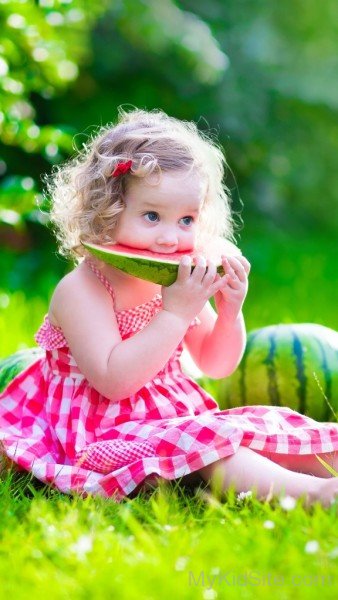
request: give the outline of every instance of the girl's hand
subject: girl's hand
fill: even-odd
[[[223,283],[215,295],[215,303],[219,317],[230,323],[234,322],[237,318],[242,308],[248,289],[248,275],[250,271],[250,264],[244,256],[238,257],[222,257],[222,263],[225,273],[223,277],[216,275],[216,281]]]
[[[173,313],[184,320],[188,325],[202,310],[207,301],[223,286],[223,279],[218,277],[215,265],[201,256],[197,257],[194,270],[191,273],[192,262],[190,256],[183,256],[179,265],[177,280],[170,286],[166,287],[162,287],[162,303],[163,309]]]

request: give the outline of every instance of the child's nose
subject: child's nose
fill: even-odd
[[[168,246],[173,246],[177,244],[178,242],[177,232],[171,229],[167,229],[167,230],[162,231],[157,240],[158,244]]]

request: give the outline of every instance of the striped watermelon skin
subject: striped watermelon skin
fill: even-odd
[[[0,361],[0,392],[2,392],[13,379],[33,363],[44,355],[44,351],[38,348],[32,348],[21,350]]]
[[[246,348],[242,361],[235,373],[220,383],[218,398],[221,408],[229,408],[243,405],[272,405],[288,407],[316,420],[325,422],[338,420],[338,332],[319,324],[282,324],[265,327],[249,332]]]

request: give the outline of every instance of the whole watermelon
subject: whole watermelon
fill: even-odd
[[[222,408],[229,408],[243,405],[270,405],[285,406],[320,421],[338,421],[338,332],[321,325],[304,323],[306,324],[282,324],[269,326],[254,330],[249,333],[245,352],[238,369],[230,377],[221,381],[217,400]]]
[[[34,362],[43,356],[44,352],[39,348],[31,348],[18,351],[6,358],[0,360],[0,392],[2,392],[5,388],[14,378],[18,374],[23,371]]]

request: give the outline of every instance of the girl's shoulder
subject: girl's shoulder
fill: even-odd
[[[58,316],[63,310],[69,310],[70,305],[74,306],[77,301],[82,303],[93,297],[99,302],[100,297],[107,300],[107,290],[98,277],[82,262],[60,280],[55,288],[51,298],[48,313],[48,317],[51,324],[56,327],[60,327]],[[111,295],[113,295],[112,289],[109,289]]]

